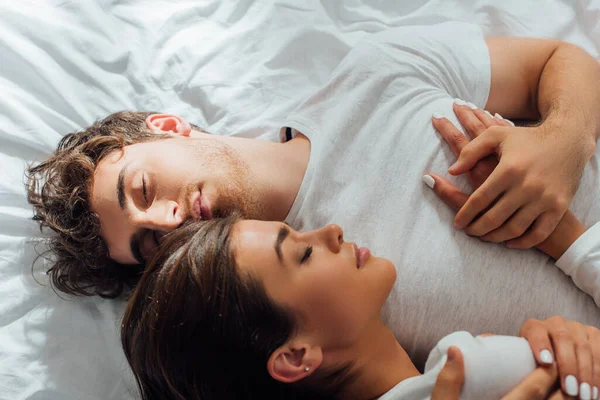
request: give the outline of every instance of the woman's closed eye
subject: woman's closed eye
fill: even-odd
[[[312,246],[308,246],[305,250],[300,260],[300,264],[302,264],[308,262],[312,253],[313,248]]]

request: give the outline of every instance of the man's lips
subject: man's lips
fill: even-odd
[[[198,192],[193,196],[192,200],[191,204],[192,204],[191,210],[193,215],[193,219],[197,220],[201,220],[202,219],[201,200],[201,194],[202,193]]]
[[[353,243],[354,251],[356,259],[357,270],[358,269],[362,268],[366,263],[368,259],[370,256],[370,251],[368,248],[364,247],[359,248],[355,243]]]
[[[192,205],[191,210],[193,219],[198,220],[205,220],[212,219],[212,215],[210,211],[210,207],[203,201],[201,192],[199,190],[192,198]]]

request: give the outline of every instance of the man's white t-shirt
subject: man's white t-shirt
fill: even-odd
[[[458,125],[452,110],[452,98],[461,98],[484,108],[489,94],[491,77],[489,52],[479,27],[464,23],[447,22],[432,26],[397,28],[373,35],[355,47],[333,72],[327,84],[304,103],[287,119],[282,134],[287,126],[307,136],[311,142],[310,160],[298,195],[286,219],[295,229],[310,230],[335,222],[344,229],[345,239],[370,248],[373,254],[391,259],[398,270],[396,283],[384,309],[384,319],[417,366],[422,369],[428,353],[439,339],[452,332],[464,330],[475,333],[515,334],[526,319],[559,315],[590,325],[600,326],[600,312],[591,297],[580,291],[564,273],[554,266],[549,257],[535,250],[520,251],[482,242],[453,228],[454,213],[421,181],[422,175],[431,172],[443,174],[456,158],[431,124],[432,113],[439,112]],[[584,172],[579,190],[570,209],[587,227],[600,220],[600,171],[598,150]],[[470,191],[465,177],[451,180],[464,191]]]

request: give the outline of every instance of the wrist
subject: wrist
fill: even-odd
[[[565,252],[585,231],[584,227],[568,209],[551,235],[543,242],[537,245],[536,248],[557,260],[562,256]]]
[[[574,154],[580,155],[585,163],[589,161],[596,151],[597,142],[600,137],[600,129],[595,122],[595,119],[587,118],[581,110],[570,110],[571,117],[563,117],[559,111],[551,112],[538,127],[539,133],[543,138],[555,138],[561,141],[561,146],[568,146],[572,149]]]

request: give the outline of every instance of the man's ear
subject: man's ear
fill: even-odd
[[[191,132],[191,126],[186,120],[178,116],[170,114],[153,114],[148,116],[145,121],[147,126],[153,133],[160,134],[167,134],[177,136],[189,136]]]
[[[267,363],[267,368],[272,378],[281,382],[290,383],[300,380],[312,374],[321,364],[323,360],[322,348],[306,344],[297,344],[286,343],[271,354]]]

